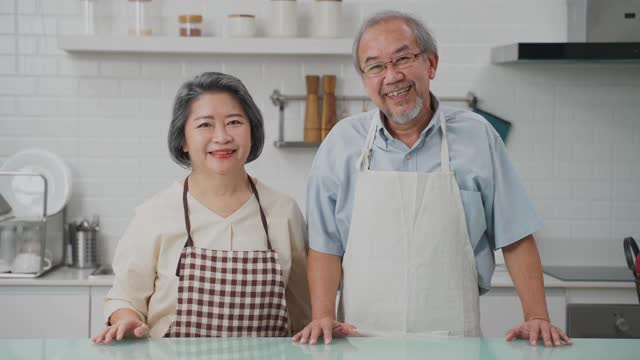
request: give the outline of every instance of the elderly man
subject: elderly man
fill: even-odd
[[[470,112],[443,106],[430,90],[430,82],[436,75],[438,56],[435,40],[418,20],[400,12],[382,12],[364,22],[355,40],[353,49],[355,64],[367,93],[378,109],[339,121],[318,151],[309,177],[307,207],[310,249],[308,259],[308,275],[312,300],[313,321],[294,337],[295,341],[314,344],[321,335],[327,344],[336,336],[364,334],[428,333],[461,336],[480,336],[479,295],[489,290],[494,267],[494,249],[502,248],[505,260],[523,307],[524,322],[507,333],[506,339],[529,338],[533,345],[541,337],[547,347],[572,342],[561,330],[550,323],[546,305],[540,260],[532,233],[540,229],[541,222],[509,160],[503,143],[496,132],[484,118]],[[335,318],[335,299],[342,277],[342,286],[339,322]]]

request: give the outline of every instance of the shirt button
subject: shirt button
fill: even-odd
[[[411,159],[411,155],[409,154],[408,154],[405,156],[406,160],[410,160]]]

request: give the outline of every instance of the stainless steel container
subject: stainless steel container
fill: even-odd
[[[90,224],[85,220],[77,224],[71,222],[68,226],[69,242],[71,246],[71,266],[78,268],[93,268],[97,266],[97,235],[99,227],[95,221]]]

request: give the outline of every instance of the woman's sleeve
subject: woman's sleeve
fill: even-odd
[[[153,293],[156,276],[157,263],[158,235],[153,232],[154,228],[150,209],[139,207],[124,234],[118,243],[112,264],[115,277],[113,286],[106,296],[104,314],[106,324],[113,312],[122,308],[127,308],[136,312],[142,321],[146,323],[148,311],[148,300]]]
[[[286,292],[286,298],[289,314],[289,328],[292,335],[303,329],[311,320],[311,312],[309,290],[307,280],[306,259],[308,247],[307,238],[307,229],[305,221],[301,211],[296,203],[293,201],[288,214],[289,232],[289,236],[291,244],[291,267]]]

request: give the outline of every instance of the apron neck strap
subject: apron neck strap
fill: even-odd
[[[257,189],[251,177],[248,174],[248,180],[251,187],[252,191],[255,196],[258,203],[262,224],[267,238],[267,245],[269,250],[273,250],[272,249],[268,232],[268,228],[265,214],[262,207]]]
[[[190,233],[191,231],[191,227],[189,215],[188,206],[187,194],[189,189],[188,186],[188,177],[184,179],[183,194],[183,201],[184,217],[185,225],[188,237],[185,243],[184,247],[192,247],[194,244]],[[251,177],[247,175],[250,187],[254,196],[255,196],[258,203],[261,220],[267,239],[267,246],[270,251],[274,248],[272,248],[269,236],[267,223],[265,214],[262,207],[257,189]]]
[[[441,172],[445,173],[450,171],[450,163],[448,143],[447,136],[447,130],[445,117],[443,111],[439,111],[440,127],[442,132],[441,151]]]
[[[187,176],[184,181],[183,190],[183,203],[184,217],[185,225],[188,237],[184,247],[189,247],[193,246],[193,241],[190,232],[191,232],[191,228],[190,219],[188,211],[188,203],[187,199],[188,187],[188,176]]]
[[[365,144],[358,161],[356,165],[357,169],[364,172],[370,168],[371,151],[375,137],[378,131],[378,126],[381,121],[378,121],[381,113],[379,113],[373,117],[372,122],[369,128]],[[449,153],[447,136],[446,122],[444,114],[439,108],[437,111],[439,117],[442,134],[441,153],[441,172],[450,172]]]
[[[370,166],[371,152],[372,147],[378,127],[379,119],[381,122],[380,116],[380,112],[377,112],[373,118],[370,126],[368,132],[364,147],[358,160],[356,164],[356,168],[360,171],[364,171],[368,170]]]

